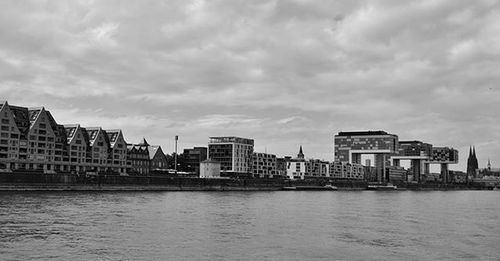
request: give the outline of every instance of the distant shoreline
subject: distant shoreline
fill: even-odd
[[[355,190],[359,191],[368,189],[371,183],[361,180],[335,180],[326,178],[320,179],[292,180],[280,178],[218,178],[211,179],[195,177],[157,176],[131,176],[109,175],[78,175],[65,173],[53,174],[31,173],[0,173],[0,191],[279,191],[285,188],[295,187],[299,189],[307,187],[321,190],[325,185],[334,186],[337,190],[344,191]],[[437,190],[491,190],[494,186],[476,183],[466,184],[451,184],[429,183],[420,184],[408,183],[395,184],[398,188],[393,190],[410,190],[414,191]],[[383,190],[388,189],[382,185]]]
[[[219,185],[213,186],[186,186],[164,185],[108,185],[104,184],[98,185],[64,184],[51,184],[35,183],[31,184],[5,183],[0,185],[0,192],[26,192],[49,191],[57,192],[80,191],[100,191],[104,192],[119,191],[134,191],[138,192],[143,191],[220,191],[284,191],[282,186],[223,186]],[[441,187],[415,187],[413,188],[399,188],[393,192],[402,191],[438,191],[483,190],[491,190],[486,188],[449,187],[445,188]],[[364,187],[339,187],[337,191],[369,191]],[[322,190],[326,192],[335,192],[331,190]]]

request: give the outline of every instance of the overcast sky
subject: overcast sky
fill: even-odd
[[[45,106],[61,124],[78,123],[83,125],[122,129],[128,143],[135,143],[145,136],[151,144],[160,144],[168,154],[174,150],[173,135],[180,135],[179,148],[206,145],[209,136],[235,135],[255,139],[256,151],[295,156],[302,143],[306,157],[333,160],[333,135],[340,131],[363,130],[382,130],[399,135],[400,140],[421,140],[439,146],[451,146],[460,150],[461,163],[450,169],[465,169],[469,145],[476,145],[480,167],[485,167],[489,156],[494,166],[500,167],[500,1],[479,0],[377,1],[307,1],[239,0],[217,1],[188,0],[142,1],[1,1],[0,6],[0,96],[11,104],[23,106]]]

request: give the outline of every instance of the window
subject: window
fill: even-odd
[[[9,119],[2,119],[1,122],[3,124],[9,124]]]
[[[39,126],[39,128],[44,129],[46,128],[46,124],[42,123],[40,123]]]

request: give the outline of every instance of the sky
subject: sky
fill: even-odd
[[[359,1],[251,0],[85,1],[21,1],[0,1],[0,98],[10,104],[29,107],[45,106],[60,124],[79,123],[85,127],[100,126],[106,129],[122,128],[127,142],[136,144],[145,136],[149,143],[161,145],[166,153],[174,152],[174,136],[179,134],[179,149],[207,145],[209,136],[238,136],[255,139],[255,151],[295,156],[301,144],[307,157],[333,161],[333,135],[341,131],[366,130],[383,130],[398,135],[400,140],[420,140],[438,146],[454,147],[460,151],[460,163],[449,168],[465,170],[469,147],[475,145],[480,167],[485,167],[489,157],[494,167],[500,167],[500,1],[480,0]]]

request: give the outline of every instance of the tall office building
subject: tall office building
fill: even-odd
[[[252,176],[252,158],[254,146],[254,141],[255,140],[231,136],[232,137],[210,137],[208,145],[208,158],[217,161],[221,163],[221,175],[234,176]]]
[[[398,151],[398,137],[399,136],[382,131],[356,131],[352,132],[340,132],[334,136],[334,161],[339,162],[346,162],[350,163],[361,164],[361,155],[366,154],[371,154],[375,155],[375,166],[377,173],[377,181],[382,182],[386,181],[385,178],[385,170],[386,166],[390,165],[389,158],[392,155],[396,154]]]

